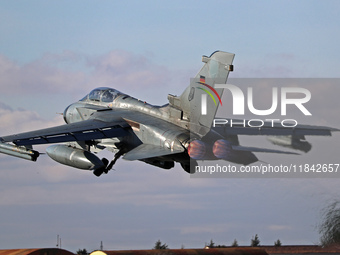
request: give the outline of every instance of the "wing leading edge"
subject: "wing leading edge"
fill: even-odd
[[[110,138],[117,137],[121,137],[127,135],[128,133],[127,129],[131,127],[121,118],[117,118],[115,121],[111,120],[110,122],[106,122],[96,119],[92,119],[84,121],[68,124],[58,126],[34,131],[1,137],[0,138],[1,142],[12,142],[17,145],[21,146],[53,143],[57,143],[75,141],[84,141],[88,140]]]

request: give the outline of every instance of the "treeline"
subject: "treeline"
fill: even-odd
[[[203,247],[212,248],[222,248],[231,247],[235,247],[239,246],[238,243],[238,242],[235,238],[234,241],[229,246],[227,245],[216,245],[212,239],[211,239],[209,244],[205,243],[205,246]],[[260,240],[258,236],[258,234],[257,234],[251,238],[250,245],[252,247],[256,247],[260,246]],[[166,243],[162,244],[163,243],[159,240],[158,240],[153,248],[154,249],[169,249],[167,244]],[[279,238],[278,240],[274,242],[274,246],[281,246],[282,244],[282,243]],[[184,249],[184,247],[182,244],[182,249]]]

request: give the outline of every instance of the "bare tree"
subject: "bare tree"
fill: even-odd
[[[320,241],[322,246],[327,246],[333,244],[340,244],[340,201],[333,201],[321,211],[322,215],[322,219],[320,224],[319,227]]]

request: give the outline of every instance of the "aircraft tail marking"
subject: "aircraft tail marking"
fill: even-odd
[[[222,102],[221,99],[219,95],[215,89],[209,85],[205,83],[205,78],[204,76],[200,76],[200,82],[198,82],[198,83],[207,87],[212,91],[213,91],[215,95],[216,95],[219,100],[219,101],[222,106]],[[216,102],[214,98],[211,93],[204,89],[199,87],[196,87],[203,90],[207,93],[208,93],[215,103],[216,106]]]

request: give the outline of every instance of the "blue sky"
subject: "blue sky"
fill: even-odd
[[[14,2],[7,2],[3,1],[1,11],[1,16],[3,20],[0,27],[2,35],[1,44],[1,50],[18,62],[27,62],[41,57],[45,53],[58,53],[69,50],[89,55],[103,54],[114,49],[121,49],[133,52],[137,54],[150,54],[156,62],[172,66],[176,64],[189,64],[188,60],[202,54],[226,47],[233,50],[239,56],[237,62],[244,59],[264,62],[264,58],[274,54],[290,54],[307,61],[313,61],[314,57],[318,56],[320,62],[326,64],[331,61],[336,61],[334,50],[338,44],[337,26],[340,20],[336,15],[340,4],[335,1],[328,1],[321,3],[310,1],[277,1],[273,2],[259,1],[214,1],[210,2],[200,1],[171,2],[148,1],[144,2],[130,1],[119,2],[109,1],[92,2],[68,1],[49,2],[39,1],[28,2],[24,1]],[[185,51],[185,57],[181,57]],[[335,75],[330,73],[325,75]]]
[[[180,94],[202,65],[200,56],[209,55],[217,49],[235,53],[235,70],[230,77],[339,78],[339,1],[110,1],[83,1],[0,1],[0,134],[2,135],[62,124],[63,120],[56,112],[61,112],[71,103],[81,98],[95,87],[109,86],[154,104],[165,104],[167,93]],[[315,227],[318,222],[321,208],[340,191],[337,179],[191,179],[178,165],[171,171],[164,171],[139,162],[118,161],[114,171],[101,178],[96,178],[90,173],[62,166],[43,156],[35,163],[0,155],[0,248],[55,247],[57,234],[61,236],[64,249],[75,251],[81,247],[90,250],[98,249],[102,240],[106,249],[150,249],[159,238],[171,248],[199,248],[212,239],[218,244],[231,244],[236,237],[240,245],[249,245],[251,237],[258,233],[262,244],[273,244],[279,237],[283,244],[313,244],[319,240]],[[335,163],[339,136],[334,136],[334,140],[313,138],[315,147],[309,156],[302,156],[302,162],[312,157]],[[335,115],[337,107],[323,114],[322,123],[335,125],[340,123]],[[331,91],[323,92],[334,106],[337,102],[337,94]],[[297,160],[280,156],[264,157],[275,162]]]

